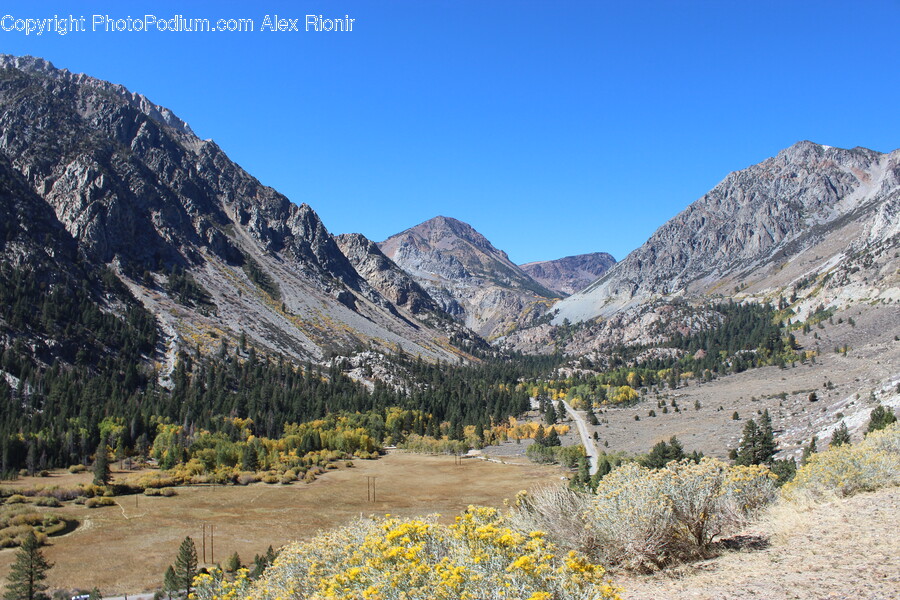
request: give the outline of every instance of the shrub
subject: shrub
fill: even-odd
[[[113,498],[104,496],[102,497],[96,497],[87,499],[84,504],[86,508],[93,508],[111,506],[117,504]]]
[[[20,494],[15,494],[7,498],[6,503],[9,504],[17,504],[26,503],[27,499],[24,495]]]
[[[574,491],[566,485],[557,484],[538,488],[531,492],[522,491],[517,494],[507,516],[510,525],[520,531],[543,531],[557,544],[567,549],[580,551],[590,555],[595,554],[597,544],[592,528],[587,527],[585,516],[591,504],[591,496]]]
[[[600,555],[609,563],[637,570],[650,570],[661,567],[670,561],[704,554],[714,538],[733,532],[745,524],[774,497],[774,476],[763,466],[729,466],[725,463],[711,458],[704,458],[698,463],[687,460],[669,463],[664,469],[651,470],[634,463],[624,465],[600,480],[590,512],[588,526],[593,529]]]
[[[248,485],[255,482],[259,481],[259,478],[255,472],[251,472],[242,472],[237,476],[236,483],[240,485]]]
[[[35,498],[34,502],[35,506],[48,507],[61,507],[61,502],[54,497],[41,496]]]
[[[900,485],[900,425],[893,424],[880,431],[871,432],[862,442],[854,446],[847,445],[833,446],[824,451],[809,455],[806,463],[798,469],[794,480],[784,486],[784,494],[788,499],[795,500],[805,496],[818,500],[834,496],[845,497],[864,491],[871,491],[887,486]]]
[[[68,471],[73,474],[81,473],[86,471],[86,467],[85,466],[81,464],[76,464],[78,465],[72,465],[68,467]]]
[[[605,578],[603,568],[588,561],[584,556],[574,552],[563,554],[540,532],[523,533],[512,529],[496,509],[471,507],[450,526],[439,524],[432,518],[421,520],[361,520],[349,526],[321,534],[312,540],[286,546],[261,578],[255,582],[249,581],[246,570],[240,570],[232,582],[219,570],[195,578],[197,600],[238,597],[250,600],[268,600],[287,597],[349,599],[366,598],[422,600],[455,600],[461,598],[500,598],[512,593],[515,597],[536,600],[617,599],[618,593]]]

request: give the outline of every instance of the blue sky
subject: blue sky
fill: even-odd
[[[31,35],[0,30],[0,52],[43,56],[59,67],[120,83],[175,111],[203,138],[213,138],[237,163],[296,202],[309,202],[333,233],[360,232],[377,241],[438,214],[466,220],[519,263],[594,251],[609,251],[619,260],[644,241],[656,228],[718,183],[727,173],[754,164],[803,139],[840,147],[863,146],[886,152],[900,147],[900,122],[896,107],[900,91],[899,0],[841,2],[796,0],[623,2],[548,0],[299,0],[262,2],[5,2],[0,12],[18,18],[101,15],[254,19],[254,33],[83,33]],[[350,33],[258,32],[266,14],[303,20],[306,13],[356,18]]]

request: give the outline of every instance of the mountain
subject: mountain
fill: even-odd
[[[487,239],[468,224],[448,217],[438,216],[393,236],[378,244],[382,252],[417,281],[446,312],[457,317],[471,329],[486,339],[496,338],[543,315],[559,295],[547,289],[530,277],[509,259],[506,253],[494,247]]]
[[[171,369],[177,349],[201,347],[208,351],[243,337],[262,348],[302,359],[320,360],[332,353],[347,353],[365,345],[392,351],[398,347],[427,357],[458,360],[458,352],[449,346],[446,332],[399,314],[397,308],[356,271],[311,207],[294,203],[249,175],[210,140],[201,140],[170,111],[121,86],[62,70],[39,58],[0,56],[0,150],[7,202],[14,198],[20,214],[39,214],[43,235],[31,235],[30,246],[5,244],[2,262],[23,264],[42,253],[58,254],[53,245],[65,246],[86,273],[111,271],[153,316],[164,336],[166,362]],[[15,337],[21,333],[7,327],[5,334]],[[29,230],[33,226],[24,220],[18,226]]]
[[[583,289],[603,275],[616,261],[610,254],[603,252],[598,252],[561,258],[554,260],[533,262],[519,265],[522,270],[536,281],[547,288],[564,295],[571,295]]]
[[[833,305],[861,300],[900,300],[897,260],[900,228],[900,150],[885,154],[862,148],[847,150],[803,141],[760,163],[727,176],[720,184],[661,227],[648,240],[588,288],[558,303],[554,323],[576,322],[597,317],[606,317],[656,298],[758,297],[790,296],[796,312],[809,311],[820,304]]]

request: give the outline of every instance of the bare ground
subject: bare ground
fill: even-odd
[[[754,599],[777,600],[895,600],[900,597],[900,539],[897,534],[897,517],[900,513],[900,488],[891,488],[825,504],[805,506],[777,504],[762,521],[744,533],[747,539],[762,539],[768,543],[768,547],[727,552],[719,557],[686,565],[650,576],[618,574],[615,582],[625,589],[622,600],[747,600]]]

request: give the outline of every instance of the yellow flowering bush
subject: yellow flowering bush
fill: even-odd
[[[871,433],[859,444],[836,446],[810,456],[809,461],[798,470],[794,479],[783,487],[782,492],[788,500],[795,500],[805,496],[818,500],[834,496],[845,497],[864,491],[871,491],[887,486],[900,485],[900,423],[895,423],[882,430]]]
[[[593,530],[597,552],[608,563],[641,570],[657,568],[674,559],[703,553],[715,537],[736,531],[775,497],[774,476],[767,468],[760,466],[742,467],[729,465],[716,459],[704,458],[698,464],[690,461],[673,462],[659,470],[648,469],[636,463],[629,463],[615,470],[601,480],[588,513],[587,525]]]
[[[510,528],[498,511],[492,508],[471,507],[450,526],[437,523],[434,517],[409,520],[389,517],[379,520],[362,520],[343,528],[326,532],[307,542],[295,543],[282,549],[274,563],[258,581],[249,581],[245,576],[229,581],[220,571],[197,578],[194,596],[197,600],[222,600],[234,598],[257,600],[295,599],[348,600],[470,600],[493,599],[544,600],[614,600],[620,597],[605,577],[603,569],[575,551],[560,556],[555,545],[548,541],[542,532],[521,532]]]

